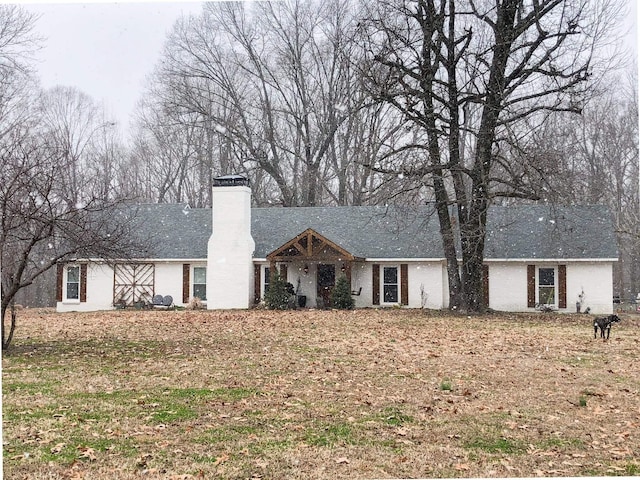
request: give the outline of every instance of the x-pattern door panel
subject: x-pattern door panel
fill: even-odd
[[[114,304],[118,304],[127,306],[131,306],[138,302],[151,303],[154,293],[154,264],[116,264],[114,271]]]

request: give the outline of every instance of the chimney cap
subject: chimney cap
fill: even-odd
[[[214,178],[213,181],[213,187],[234,186],[250,186],[250,180],[242,175],[233,174],[231,175],[226,175]]]

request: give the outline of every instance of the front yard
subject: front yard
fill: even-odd
[[[253,478],[293,479],[640,475],[640,361],[640,321],[631,313],[613,326],[610,341],[593,340],[592,317],[585,315],[499,315],[478,317],[452,316],[437,312],[374,309],[351,311],[238,312],[122,311],[62,315],[43,310],[21,310],[14,348],[3,359],[3,422],[4,474],[6,479]]]

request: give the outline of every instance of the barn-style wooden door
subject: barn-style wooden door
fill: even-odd
[[[146,304],[151,303],[154,293],[154,264],[140,264],[116,264],[114,270],[114,305],[129,306],[142,302]]]

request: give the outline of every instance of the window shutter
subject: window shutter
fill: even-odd
[[[87,302],[87,264],[81,264],[80,267],[80,302]]]
[[[183,280],[182,291],[183,289],[182,301],[185,305],[189,302],[190,294],[190,264],[183,264]]]
[[[562,309],[566,309],[567,307],[566,277],[566,265],[558,265],[558,299],[559,303],[558,307]]]
[[[372,285],[372,301],[373,305],[380,305],[380,264],[372,264],[372,278],[373,276]]]
[[[489,309],[489,267],[487,264],[483,264],[483,296],[484,306]]]
[[[409,305],[408,272],[408,264],[400,264],[400,272],[401,294],[401,305]]]
[[[63,290],[63,285],[64,265],[60,263],[58,265],[57,263],[56,286],[56,300],[59,302],[63,301],[62,300]]]
[[[288,270],[287,264],[281,264],[280,267],[280,276],[282,280],[286,283],[287,282]]]
[[[260,264],[255,264],[254,267],[254,304],[258,304],[260,302],[261,294],[261,270],[262,268]]]
[[[530,309],[535,307],[535,278],[536,270],[535,265],[527,265],[527,305]]]

